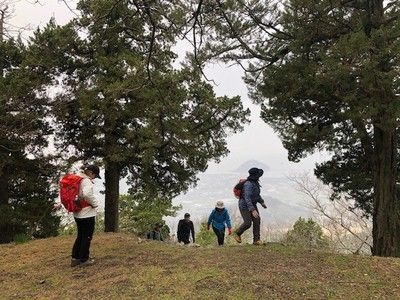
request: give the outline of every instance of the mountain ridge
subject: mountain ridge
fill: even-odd
[[[255,160],[248,160],[243,163],[238,167],[236,169],[232,170],[233,173],[237,173],[244,174],[246,177],[248,174],[248,170],[254,167],[261,169],[263,169],[264,172],[268,172],[270,169],[270,167],[266,164],[262,162]]]

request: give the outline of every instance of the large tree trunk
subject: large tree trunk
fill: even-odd
[[[5,13],[7,9],[7,7],[3,8],[0,7],[1,11],[0,9],[0,42],[3,42],[4,30],[4,19]]]
[[[120,170],[118,164],[111,162],[107,162],[105,169],[105,232],[118,232],[118,226],[119,212],[118,214],[119,206],[119,192]]]
[[[375,149],[374,184],[374,201],[373,224],[373,245],[372,254],[379,256],[391,256],[400,257],[400,207],[396,192],[397,161],[396,156],[397,145],[396,140],[396,131],[395,126],[391,129],[374,126]]]
[[[12,222],[12,210],[9,204],[9,192],[8,188],[9,184],[9,175],[8,177],[9,172],[8,168],[3,168],[3,170],[0,170],[0,213],[1,217],[0,224],[0,243],[8,243],[12,241],[14,236],[14,225]]]
[[[7,205],[8,203],[9,198],[8,187],[8,175],[3,173],[5,173],[9,170],[0,170],[0,205]]]

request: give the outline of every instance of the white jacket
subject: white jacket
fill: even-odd
[[[74,213],[74,217],[77,218],[84,218],[95,217],[97,212],[98,202],[93,192],[93,183],[91,179],[85,174],[83,172],[79,172],[77,175],[83,178],[81,182],[80,183],[79,198],[81,199],[85,199],[90,205],[90,206],[84,208],[79,212]]]

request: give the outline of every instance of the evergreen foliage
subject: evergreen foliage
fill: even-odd
[[[201,16],[193,26],[202,26],[207,29],[203,39],[204,50],[200,58],[212,58],[238,62],[247,70],[246,79],[252,97],[262,108],[261,118],[279,134],[291,161],[297,161],[318,150],[325,150],[333,155],[330,160],[317,166],[315,174],[334,189],[333,200],[339,193],[345,193],[356,200],[357,206],[363,209],[366,215],[373,218],[373,235],[374,241],[373,254],[385,256],[400,256],[400,205],[395,192],[398,166],[398,141],[399,96],[400,6],[399,1],[367,0],[353,1],[329,0],[313,1],[309,0],[265,1],[216,1],[212,3],[197,1]]]
[[[196,235],[196,243],[202,246],[216,245],[216,237],[212,229],[208,230],[207,229],[207,221],[203,222],[202,221],[200,225],[200,229]]]
[[[56,191],[51,183],[55,174],[55,169],[51,162],[52,158],[46,155],[44,150],[48,143],[47,137],[52,133],[46,116],[48,112],[47,98],[45,94],[45,87],[46,77],[39,69],[30,67],[27,50],[20,40],[6,39],[0,42],[0,102],[0,230],[0,243],[11,242],[15,236],[44,237],[56,235],[59,222],[59,218],[51,215]]]
[[[246,121],[250,111],[244,110],[239,97],[216,97],[211,85],[202,80],[200,71],[189,63],[178,70],[171,68],[176,57],[171,49],[178,37],[174,27],[182,17],[180,5],[170,5],[168,1],[140,2],[101,0],[97,1],[79,1],[78,8],[81,16],[64,26],[57,26],[53,20],[43,29],[37,31],[30,45],[30,53],[36,60],[35,64],[46,68],[45,73],[51,77],[51,86],[60,88],[51,105],[57,124],[57,146],[72,162],[79,159],[97,160],[103,164],[105,171],[105,231],[118,231],[118,215],[119,181],[126,176],[132,187],[130,193],[136,196],[151,194],[158,198],[170,200],[196,182],[196,173],[205,171],[210,160],[218,160],[228,153],[225,140],[229,132],[239,132]]]
[[[139,236],[146,236],[146,233],[154,229],[156,222],[164,225],[161,230],[164,238],[167,239],[170,234],[170,230],[168,226],[166,226],[163,217],[171,216],[175,216],[177,211],[182,207],[178,206],[171,206],[170,202],[163,199],[155,198],[149,196],[135,197],[131,195],[121,195],[120,198],[119,214],[120,218],[120,230],[123,232],[127,232],[134,233]]]
[[[320,225],[310,218],[306,220],[306,219],[300,217],[295,223],[292,229],[287,232],[284,242],[290,245],[312,249],[326,250],[328,248],[329,244],[327,237],[323,233],[323,231]]]

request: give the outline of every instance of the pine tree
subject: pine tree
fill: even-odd
[[[189,63],[176,71],[171,66],[176,56],[171,50],[176,41],[178,32],[173,29],[180,16],[180,5],[172,5],[167,1],[122,1],[101,0],[95,1],[80,1],[78,5],[81,16],[64,26],[57,26],[53,20],[42,30],[37,31],[30,48],[37,65],[45,65],[55,84],[59,84],[62,88],[52,103],[52,112],[58,124],[57,136],[59,149],[74,150],[69,156],[73,159],[98,160],[105,166],[105,231],[118,231],[118,203],[120,178],[127,177],[131,187],[131,195],[150,194],[170,200],[196,182],[196,173],[206,170],[209,159],[217,160],[228,152],[225,140],[227,133],[241,131],[243,123],[247,122],[248,111],[244,110],[239,97],[216,97],[210,84],[204,82],[198,70]]]
[[[309,248],[320,249],[320,250],[325,249],[325,250],[329,247],[329,243],[327,237],[323,233],[322,227],[320,225],[310,218],[306,220],[306,219],[300,217],[294,224],[292,229],[287,232],[284,242],[294,246]]]
[[[0,63],[2,72],[0,78],[0,216],[0,243],[9,242],[18,234],[41,237],[56,235],[60,219],[51,215],[55,194],[54,186],[51,184],[55,169],[50,162],[50,158],[43,154],[43,150],[47,145],[47,137],[51,132],[46,117],[48,109],[46,105],[47,100],[44,94],[43,85],[46,80],[39,70],[32,70],[27,65],[26,49],[20,40],[4,39],[0,44]]]
[[[164,238],[169,237],[170,233],[168,226],[165,225],[164,217],[171,216],[175,216],[177,211],[182,208],[179,206],[171,206],[170,201],[150,196],[140,195],[142,196],[134,198],[132,195],[121,195],[120,200],[119,212],[120,218],[119,222],[121,231],[126,232],[134,233],[140,236],[146,236],[147,232],[153,229],[156,223],[163,224],[162,231]]]
[[[273,127],[280,136],[284,146],[288,151],[290,160],[297,161],[317,150],[326,150],[333,155],[331,160],[317,167],[316,174],[325,182],[330,184],[339,192],[346,192],[357,200],[360,207],[373,217],[373,255],[388,256],[400,256],[400,203],[396,196],[395,185],[399,163],[397,157],[398,150],[399,86],[398,73],[400,42],[400,4],[396,1],[370,0],[327,0],[249,1],[197,1],[201,16],[193,26],[202,26],[203,32],[213,33],[203,37],[204,52],[198,58],[217,58],[226,61],[237,61],[248,71],[246,78],[252,97],[262,108],[262,119]]]

